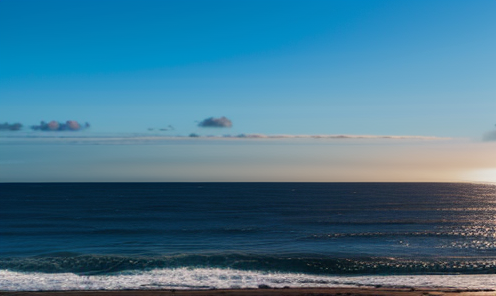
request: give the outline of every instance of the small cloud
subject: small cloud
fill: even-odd
[[[159,128],[159,131],[174,131],[175,129],[172,125],[168,125],[167,128]]]
[[[0,131],[17,131],[21,129],[22,128],[22,124],[21,123],[17,123],[9,124],[8,122],[4,122],[6,123],[0,124]]]
[[[39,125],[35,125],[31,126],[31,129],[35,130],[48,131],[77,131],[85,129],[90,127],[90,124],[86,122],[84,125],[79,123],[73,120],[69,120],[64,123],[55,121],[51,121],[47,123],[43,121],[41,121]]]
[[[198,124],[199,127],[213,127],[228,128],[232,127],[232,121],[229,119],[223,116],[219,118],[216,118],[212,117],[205,119],[199,123]]]
[[[486,141],[496,141],[496,130],[494,130],[489,132],[488,132],[484,134],[483,140]]]
[[[169,131],[173,131],[176,129],[171,125],[166,126],[168,127],[162,128],[150,128],[146,129],[149,131],[153,131],[157,130],[162,132]]]

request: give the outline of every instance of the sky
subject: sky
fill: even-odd
[[[469,181],[496,182],[496,2],[492,0],[467,1],[447,0],[412,0],[242,1],[165,1],[87,0],[57,1],[1,0],[0,5],[0,84],[0,182],[115,181],[348,181]]]

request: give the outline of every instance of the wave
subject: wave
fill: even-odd
[[[143,257],[137,256],[92,255],[79,255],[75,253],[57,253],[48,255],[24,258],[0,258],[0,269],[19,272],[66,273],[71,273],[79,275],[109,275],[117,272],[132,271],[147,271],[155,269],[192,268],[215,268],[265,272],[279,272],[300,273],[316,275],[390,275],[413,274],[447,274],[451,273],[470,274],[496,274],[496,258],[430,258],[418,259],[378,257],[344,258],[314,257],[310,255],[280,256],[274,256],[247,254],[186,254],[171,256]]]
[[[95,290],[118,290],[181,289],[231,289],[254,288],[339,287],[379,286],[386,287],[421,287],[444,288],[479,289],[496,290],[496,278],[492,275],[431,275],[397,276],[324,276],[289,273],[274,273],[213,268],[176,268],[174,269],[156,269],[147,271],[122,272],[111,275],[99,275],[85,276],[68,273],[47,274],[43,273],[23,273],[4,270],[0,270],[0,285],[2,291],[20,291]]]

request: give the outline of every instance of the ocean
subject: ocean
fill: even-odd
[[[220,288],[378,286],[399,287],[441,287],[496,289],[496,185],[459,183],[0,183],[0,291],[151,289],[207,289]]]

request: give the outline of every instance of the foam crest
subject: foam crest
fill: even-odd
[[[120,256],[90,255],[78,255],[70,253],[58,253],[48,257],[12,258],[0,258],[0,269],[22,272],[63,273],[74,273],[82,276],[115,274],[119,272],[135,272],[162,269],[197,268],[216,268],[223,269],[279,273],[296,273],[332,276],[337,275],[400,275],[444,273],[487,274],[494,274],[496,270],[496,258],[460,258],[414,259],[386,257],[366,257],[350,259],[295,256],[278,257],[242,254],[212,254],[208,255],[188,254],[170,256],[148,257]]]
[[[275,288],[294,287],[343,287],[374,286],[378,285],[392,287],[426,287],[476,289],[496,289],[496,277],[492,275],[427,275],[405,276],[322,276],[288,273],[271,273],[213,268],[178,268],[176,269],[157,269],[149,271],[123,272],[110,275],[101,275],[85,276],[68,273],[49,274],[45,273],[25,273],[0,270],[0,289],[4,291],[82,290],[112,290],[135,289],[145,290],[150,289],[209,289],[256,288],[264,286]]]

